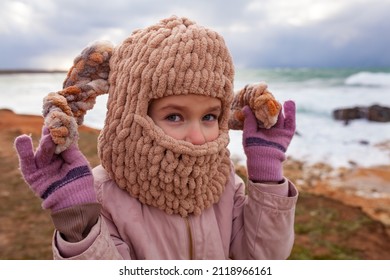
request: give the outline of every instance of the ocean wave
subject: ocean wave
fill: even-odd
[[[346,78],[344,82],[346,85],[353,86],[358,86],[379,87],[390,87],[390,73],[382,72],[367,72],[363,71],[365,72],[359,72],[350,76]]]

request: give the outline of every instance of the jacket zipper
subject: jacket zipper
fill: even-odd
[[[190,224],[188,218],[189,217],[185,217],[184,219],[185,221],[188,234],[189,240],[189,260],[193,260],[193,241],[191,229]]]

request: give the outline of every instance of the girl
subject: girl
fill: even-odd
[[[119,46],[112,50],[106,45],[95,45],[84,51],[70,71],[64,85],[64,90],[47,98],[44,105],[45,125],[39,146],[35,154],[30,136],[19,136],[15,141],[23,176],[31,188],[43,200],[42,207],[50,210],[56,230],[53,240],[54,259],[284,259],[289,256],[294,240],[294,213],[298,193],[293,184],[283,177],[282,168],[286,150],[295,132],[295,104],[291,101],[286,102],[275,126],[270,129],[259,129],[255,116],[248,106],[244,108],[243,146],[247,157],[248,181],[246,191],[243,181],[235,174],[229,155],[228,119],[233,98],[233,85],[234,69],[231,57],[223,39],[220,35],[185,18],[171,17],[145,29],[136,31]],[[98,148],[101,164],[92,171],[71,136],[77,135],[76,119],[81,123],[86,110],[91,108],[97,94],[109,93],[105,123],[98,140]],[[99,48],[103,50],[100,57],[93,51]]]

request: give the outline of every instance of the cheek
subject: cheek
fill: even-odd
[[[167,135],[177,140],[183,140],[185,137],[183,130],[173,128],[169,126],[163,124],[159,126],[164,132]]]
[[[213,141],[217,139],[219,135],[219,126],[217,125],[215,126],[214,126],[209,130],[208,131],[206,137],[207,142]]]

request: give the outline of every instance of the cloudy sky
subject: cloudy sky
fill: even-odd
[[[201,24],[217,31],[223,35],[231,51],[236,67],[390,67],[390,0],[109,0],[105,1],[87,0],[0,0],[0,69],[38,68],[43,69],[66,69],[70,67],[75,56],[89,43],[96,40],[109,40],[115,44],[119,44],[135,29],[145,27],[171,15],[186,16]]]

